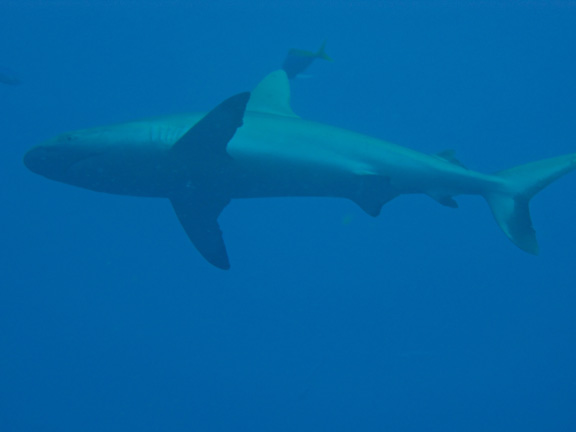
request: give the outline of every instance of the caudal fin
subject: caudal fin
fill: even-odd
[[[499,172],[494,175],[505,180],[505,190],[483,194],[499,226],[513,243],[524,251],[533,254],[538,254],[538,246],[529,211],[529,202],[531,198],[547,186],[564,175],[576,169],[576,154],[570,154],[523,165]]]
[[[316,57],[320,58],[327,61],[333,61],[333,59],[329,56],[326,54],[325,49],[326,45],[326,41],[324,40],[321,46],[317,52],[316,55]]]

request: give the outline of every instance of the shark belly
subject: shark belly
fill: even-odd
[[[132,152],[128,155],[113,151],[108,154],[78,162],[67,171],[65,182],[73,185],[100,192],[122,195],[149,197],[167,197],[174,186],[170,180],[169,169],[165,162],[166,156],[164,150],[152,151],[148,148],[146,152]]]

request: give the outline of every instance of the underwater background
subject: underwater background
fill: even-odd
[[[224,272],[208,264],[189,242],[168,201],[100,194],[50,181],[27,171],[21,160],[29,147],[65,131],[172,113],[208,110],[232,94],[252,89],[268,73],[280,67],[289,48],[316,50],[324,39],[333,62],[316,61],[303,76],[292,81],[292,108],[303,118],[351,129],[430,154],[451,148],[468,168],[490,173],[542,158],[576,152],[576,3],[568,1],[130,1],[60,1],[0,0],[0,65],[21,81],[19,85],[0,84],[1,265],[0,276],[0,431],[8,431],[558,431],[576,431],[576,174],[568,175],[538,195],[530,207],[541,250],[538,258],[519,251],[499,230],[485,202],[480,197],[458,196],[459,210],[447,209],[425,196],[402,196],[387,204],[378,218],[367,217],[352,201],[320,198],[236,200],[219,217],[233,268]]]

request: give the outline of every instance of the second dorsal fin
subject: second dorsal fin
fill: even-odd
[[[467,169],[467,167],[460,162],[455,156],[455,150],[451,149],[449,149],[435,154],[435,156],[447,161],[453,164]]]

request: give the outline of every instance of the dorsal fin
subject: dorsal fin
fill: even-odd
[[[251,97],[247,107],[247,111],[279,115],[293,117],[297,117],[293,112],[290,106],[290,87],[287,75],[284,70],[278,70],[266,76],[251,93]]]
[[[462,164],[455,156],[455,150],[451,149],[448,149],[435,154],[435,156],[436,156],[453,164],[467,169],[467,167]]]

